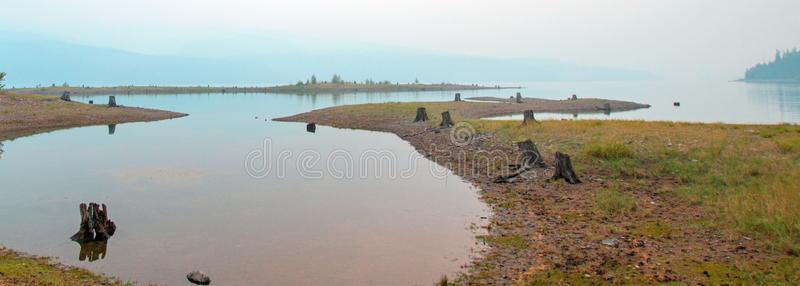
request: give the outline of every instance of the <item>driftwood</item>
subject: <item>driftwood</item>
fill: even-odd
[[[534,114],[533,110],[525,110],[523,114],[523,120],[522,125],[527,125],[528,123],[532,123],[537,122],[535,118],[534,119]]]
[[[414,122],[424,122],[429,120],[425,107],[418,107],[417,110],[416,116],[414,120]]]
[[[448,128],[454,126],[454,124],[451,118],[449,111],[446,111],[442,113],[442,121],[440,124],[441,127]]]
[[[308,123],[306,127],[307,132],[314,133],[315,133],[316,128],[316,124],[314,123]]]
[[[511,183],[517,180],[519,176],[528,171],[538,168],[545,168],[546,165],[534,142],[530,140],[527,140],[517,143],[518,148],[523,152],[521,164],[519,165],[515,165],[516,169],[513,173],[505,176],[499,176],[493,181],[496,183]]]
[[[456,98],[453,100],[457,102],[462,101],[461,98],[461,94],[459,93],[455,93],[455,97]]]
[[[81,221],[79,231],[72,236],[71,240],[81,243],[93,241],[100,241],[109,239],[115,233],[116,227],[115,223],[108,219],[108,211],[105,204],[99,205],[96,203],[91,203],[87,206],[85,203],[81,203],[79,209],[80,209]]]
[[[71,100],[70,96],[70,92],[68,91],[64,91],[61,96],[60,99],[64,101],[70,102]]]
[[[518,92],[516,94],[516,103],[523,103],[521,94],[522,93]]]
[[[118,106],[115,99],[115,96],[109,96],[109,100],[108,105],[110,107],[116,107]]]
[[[557,152],[555,154],[555,172],[552,178],[550,178],[554,180],[563,179],[570,184],[576,184],[581,183],[580,179],[578,178],[573,169],[569,155]]]

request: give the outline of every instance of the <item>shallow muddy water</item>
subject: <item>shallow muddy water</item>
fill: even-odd
[[[460,270],[477,248],[474,227],[483,224],[488,211],[470,185],[417,154],[410,145],[392,134],[318,127],[315,133],[306,132],[305,124],[273,122],[269,119],[335,105],[393,101],[452,101],[452,92],[323,95],[221,94],[142,96],[117,96],[118,104],[167,109],[191,114],[187,117],[173,120],[69,129],[4,142],[0,168],[0,244],[31,254],[57,256],[62,262],[145,283],[186,285],[185,275],[192,270],[206,271],[217,285],[366,285],[429,285],[443,275]],[[579,118],[604,118],[757,123],[800,122],[800,93],[796,86],[704,83],[630,82],[626,83],[551,83],[529,84],[522,91],[525,96],[556,99],[572,95],[627,100],[650,104],[654,108],[608,115],[579,115]],[[107,245],[80,245],[69,240],[79,225],[78,203],[92,201],[106,203],[119,230]],[[516,90],[462,91],[462,97],[512,95]],[[106,97],[73,97],[79,101],[107,102]],[[681,101],[682,107],[672,107],[672,101]]]

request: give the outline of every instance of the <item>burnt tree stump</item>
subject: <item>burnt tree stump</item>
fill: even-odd
[[[316,124],[314,123],[308,123],[306,128],[307,132],[311,133],[315,133],[316,128]]]
[[[79,207],[81,217],[81,221],[79,231],[72,236],[71,240],[81,243],[85,242],[107,240],[115,233],[116,227],[115,223],[108,218],[108,211],[105,204],[99,205],[96,203],[91,203],[88,205],[82,202]]]
[[[61,96],[60,99],[63,101],[71,102],[70,93],[69,91],[64,91]]]
[[[459,93],[455,93],[455,96],[454,101],[458,102],[462,101],[461,98],[461,94]]]
[[[414,122],[424,122],[429,120],[426,109],[425,107],[418,107],[417,110],[416,116],[414,120]]]
[[[581,182],[575,173],[569,155],[557,152],[555,154],[555,172],[552,178],[550,178],[554,180],[563,179],[570,184],[577,184]]]
[[[446,111],[442,113],[442,122],[440,123],[440,127],[448,128],[454,126],[454,124],[451,118],[449,111]]]
[[[109,100],[108,105],[110,107],[118,107],[117,102],[116,104],[115,96],[109,96]]]
[[[517,92],[516,95],[516,103],[523,103],[522,97],[520,92]]]
[[[534,116],[534,114],[533,110],[525,110],[523,114],[523,120],[522,125],[528,125],[526,124],[537,122]]]

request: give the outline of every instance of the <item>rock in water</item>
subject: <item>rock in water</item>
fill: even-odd
[[[209,285],[211,282],[210,278],[205,274],[201,272],[197,271],[193,271],[187,275],[187,279],[192,283],[200,285]]]

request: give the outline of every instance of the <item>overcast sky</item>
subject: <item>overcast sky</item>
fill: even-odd
[[[747,66],[771,58],[775,50],[800,46],[800,0],[718,0],[585,0],[492,0],[390,0],[378,1],[356,0],[294,0],[290,1],[252,0],[69,0],[0,0],[0,28],[56,37],[74,42],[139,52],[179,54],[186,43],[225,33],[259,33],[306,37],[329,43],[371,43],[426,51],[507,58],[518,57],[553,58],[579,63],[644,70],[670,78],[697,78],[728,79],[740,77]]]

